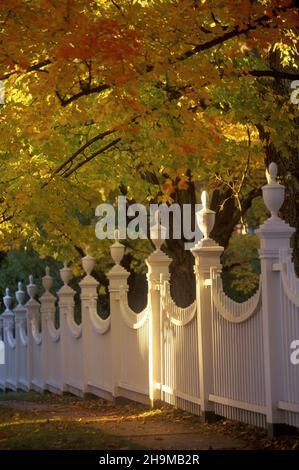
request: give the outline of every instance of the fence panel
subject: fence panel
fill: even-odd
[[[17,386],[16,355],[16,350],[15,327],[15,319],[14,314],[11,310],[6,310],[3,315],[4,334],[5,354],[5,389],[16,390]]]
[[[56,328],[54,322],[54,316],[55,312],[50,310],[42,313],[44,319],[42,332],[43,334],[43,365],[45,376],[45,385],[48,390],[59,394],[63,392],[63,382],[61,362],[61,330]]]
[[[197,330],[196,301],[186,308],[181,308],[176,305],[171,297],[169,281],[165,281],[161,294],[161,377],[162,381],[161,390],[161,397],[163,401],[196,414],[200,413],[199,376]]]
[[[223,290],[221,276],[216,270],[212,271],[212,330],[213,352],[214,392],[209,399],[214,402],[216,414],[251,424],[265,427],[265,399],[263,339],[262,308],[261,301],[261,289],[259,289],[253,297],[244,303],[238,303],[227,297]]]
[[[28,369],[28,341],[27,332],[26,313],[26,309],[20,304],[14,309],[16,321],[16,372],[17,388],[21,389],[26,391],[29,390]]]
[[[0,315],[0,390],[5,390],[5,379],[6,375],[5,370],[6,370],[5,365],[5,346],[4,341],[3,322],[2,315]]]
[[[84,363],[85,371],[86,391],[102,397],[104,398],[111,399],[112,391],[112,386],[111,359],[112,355],[111,346],[111,332],[110,328],[111,324],[111,318],[102,319],[98,314],[96,300],[90,303],[83,312],[87,325],[83,333],[88,338],[88,342],[84,348],[84,353],[85,359]]]
[[[296,276],[289,250],[281,250],[280,255],[280,265],[282,300],[282,335],[283,341],[282,374],[282,378],[284,386],[283,395],[277,406],[284,411],[285,419],[286,423],[293,426],[299,427],[299,365],[292,363],[291,358],[292,351],[291,346],[294,341],[297,341],[297,349],[299,349],[299,280]]]
[[[120,324],[120,334],[121,342],[119,351],[120,371],[118,386],[122,393],[125,397],[139,400],[148,403],[149,391],[149,339],[148,316],[148,306],[141,312],[137,314],[128,306],[127,294],[126,289],[121,289],[119,305],[121,319]]]
[[[284,188],[276,182],[277,168],[272,165],[269,170],[268,184],[263,187],[264,200],[272,216],[259,227],[261,271],[260,287],[254,296],[246,302],[238,303],[227,297],[222,286],[220,257],[223,249],[209,237],[216,214],[207,207],[207,195],[203,196],[203,207],[198,216],[204,238],[192,249],[195,261],[196,301],[186,308],[178,308],[170,295],[169,272],[170,259],[160,250],[161,240],[155,240],[156,250],[147,258],[148,274],[148,304],[142,312],[136,314],[128,305],[128,272],[120,265],[125,248],[117,239],[111,247],[111,254],[115,263],[109,272],[110,316],[104,321],[97,314],[97,280],[91,276],[95,260],[89,256],[84,257],[82,262],[86,275],[80,283],[82,322],[79,326],[74,319],[74,301],[75,291],[68,286],[72,271],[65,265],[60,272],[64,285],[58,292],[60,323],[59,330],[54,327],[55,298],[49,291],[52,282],[48,270],[43,280],[45,291],[39,302],[35,300],[36,288],[31,277],[27,289],[30,299],[23,308],[21,287],[17,293],[18,306],[12,311],[9,289],[4,297],[5,311],[1,317],[5,347],[5,365],[0,365],[0,389],[31,388],[40,391],[47,389],[59,393],[65,390],[78,395],[88,392],[109,399],[121,397],[152,404],[159,399],[202,416],[207,419],[214,414],[267,428],[271,432],[284,423],[299,427],[299,367],[297,363],[299,346],[299,281],[295,274],[289,246],[293,229],[277,216],[284,197]],[[292,361],[292,350],[297,359]]]

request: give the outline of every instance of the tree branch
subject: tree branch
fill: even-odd
[[[73,161],[77,156],[94,143],[105,138],[107,136],[112,134],[116,132],[115,128],[107,131],[98,134],[91,139],[74,152],[71,156],[57,167],[51,174],[48,181],[43,184],[42,187],[43,188],[47,186],[53,178],[54,175],[56,175],[66,168],[66,166],[70,164],[71,165]]]
[[[253,70],[248,72],[248,74],[253,76],[256,77],[267,77],[280,79],[293,80],[299,80],[299,74],[297,73],[291,73],[283,71],[280,71],[272,69],[273,70]]]
[[[50,60],[44,60],[27,68],[25,72],[26,73],[37,71],[48,72],[45,70],[40,70],[44,67],[52,63],[51,62]],[[18,73],[18,71],[12,71],[12,72],[5,74],[1,77],[0,76],[0,80],[7,80],[9,77]]]
[[[81,89],[81,91],[73,95],[69,98],[63,98],[58,91],[56,91],[56,95],[60,102],[63,107],[65,107],[69,104],[81,97],[89,95],[95,93],[99,93],[104,91],[110,89],[110,86],[106,84],[102,84],[95,87],[88,87],[85,89]]]
[[[92,159],[108,150],[115,146],[117,143],[121,141],[121,140],[120,136],[119,138],[115,139],[108,144],[92,154],[84,160],[78,163],[75,167],[68,171],[66,171],[63,175],[64,178],[66,178],[76,171],[84,165],[92,160]]]
[[[110,130],[106,131],[99,134],[94,137],[87,142],[82,146],[75,152],[65,161],[58,167],[53,171],[53,174],[57,174],[62,170],[63,170],[65,166],[72,162],[75,158],[87,148],[94,143],[99,140],[103,139],[107,136],[112,134],[116,132],[115,128]]]
[[[201,52],[223,43],[230,39],[234,38],[247,33],[252,30],[254,30],[259,26],[267,26],[272,19],[273,18],[267,15],[263,15],[256,19],[251,23],[242,28],[237,25],[232,30],[227,32],[220,36],[214,38],[202,44],[197,45],[192,49],[186,51],[169,62],[172,64],[178,61],[183,61]],[[285,12],[290,9],[295,8],[292,4],[291,6],[274,9],[272,10],[275,17],[278,13]]]

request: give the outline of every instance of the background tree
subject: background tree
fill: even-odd
[[[212,206],[218,211],[213,237],[227,247],[235,225],[244,220],[264,181],[264,168],[273,147],[283,162],[291,162],[290,151],[298,122],[298,108],[290,102],[286,89],[299,76],[296,68],[298,12],[294,1],[286,0],[170,1],[39,0],[35,1],[14,0],[9,3],[0,1],[1,28],[0,79],[5,83],[6,103],[1,109],[1,243],[4,251],[23,243],[29,244],[42,256],[76,259],[81,252],[92,251],[102,264],[106,258],[107,243],[100,244],[94,237],[93,210],[102,201],[114,201],[118,194],[125,193],[129,201],[195,203],[197,190],[204,186],[213,193]],[[183,250],[183,241],[169,240],[165,248],[175,259],[172,267],[174,294],[179,304],[189,303],[193,296],[192,257]],[[284,80],[284,93],[279,93],[276,84]],[[270,58],[276,50],[276,63]]]

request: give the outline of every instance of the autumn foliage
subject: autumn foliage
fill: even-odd
[[[1,31],[0,78],[5,85],[6,102],[0,109],[1,215],[1,247],[3,251],[24,242],[31,244],[42,254],[73,258],[90,246],[97,255],[102,251],[94,237],[93,210],[102,201],[113,200],[121,192],[140,202],[155,200],[166,202],[176,200],[194,184],[223,192],[220,206],[224,207],[227,199],[234,199],[236,220],[245,215],[249,197],[258,197],[264,175],[265,139],[284,152],[287,159],[292,150],[298,117],[298,108],[290,103],[287,90],[292,80],[298,79],[298,55],[297,50],[298,10],[293,1],[287,0],[212,0],[155,0],[151,1],[105,0],[0,0]],[[272,85],[280,82],[280,89]]]

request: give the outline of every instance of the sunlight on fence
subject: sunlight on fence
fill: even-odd
[[[296,277],[291,259],[290,238],[294,230],[277,216],[284,199],[284,187],[276,183],[277,167],[272,162],[267,176],[268,184],[263,187],[264,202],[271,213],[270,217],[257,231],[260,241],[261,276],[259,288],[252,298],[243,303],[238,303],[226,296],[222,286],[220,257],[224,249],[208,237],[214,225],[215,213],[208,208],[207,195],[203,193],[203,208],[197,216],[204,237],[192,250],[195,260],[196,301],[186,308],[179,308],[170,295],[169,270],[171,259],[161,250],[161,240],[155,240],[156,248],[147,260],[148,272],[148,298],[146,308],[137,314],[128,305],[128,273],[120,264],[124,254],[124,246],[119,242],[117,231],[115,243],[111,247],[111,255],[115,264],[109,272],[110,316],[104,321],[97,310],[97,280],[91,275],[95,261],[90,255],[82,259],[85,277],[80,281],[82,322],[78,325],[74,320],[75,292],[69,285],[73,273],[66,263],[60,272],[63,284],[56,296],[51,292],[52,280],[48,267],[43,278],[44,294],[36,300],[36,286],[31,275],[27,289],[29,299],[25,304],[25,293],[20,282],[16,294],[17,306],[12,309],[12,296],[7,288],[4,297],[5,312],[0,316],[0,389],[47,390],[60,394],[66,391],[79,395],[90,393],[109,400],[121,397],[153,405],[158,399],[203,416],[206,420],[215,414],[275,430],[276,425],[283,423],[299,427],[299,365],[290,361],[294,340],[299,340],[299,281]],[[57,301],[59,306],[60,327],[56,329],[54,320]]]

